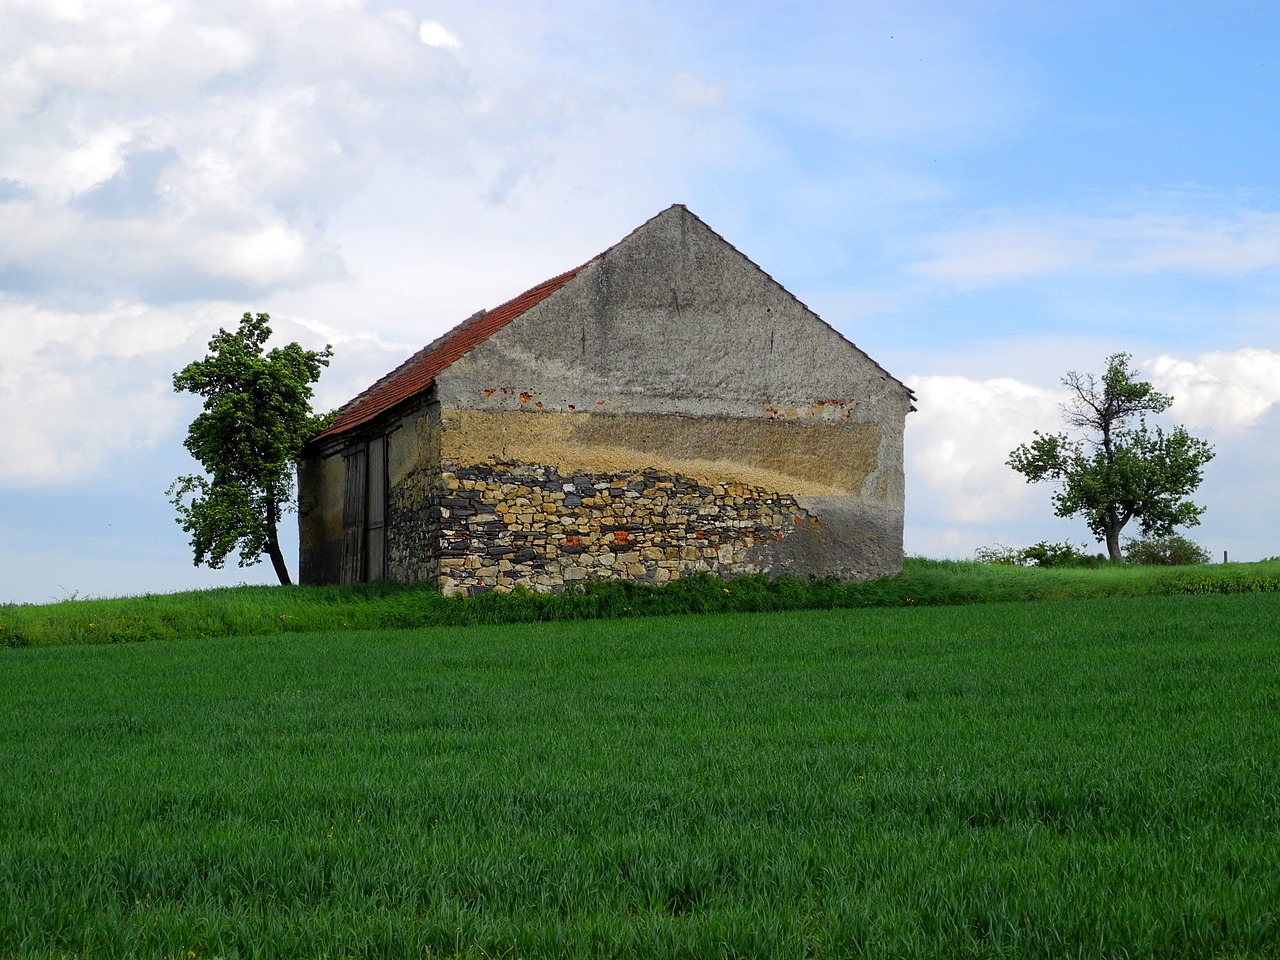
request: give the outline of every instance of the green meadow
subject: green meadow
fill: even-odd
[[[614,581],[592,583],[583,590],[554,595],[520,591],[507,595],[492,593],[472,598],[446,598],[426,584],[397,584],[387,581],[351,586],[240,587],[164,595],[78,599],[44,605],[0,605],[0,647],[148,642],[159,640],[433,626],[460,626],[642,617],[655,615],[981,604],[1015,601],[1280,592],[1280,558],[1258,563],[1171,567],[1108,565],[1098,568],[1035,568],[908,557],[902,575],[861,583],[751,576],[724,582],[705,575],[690,576],[659,588]]]
[[[533,617],[534,600],[513,599],[531,622],[361,629],[349,617],[416,592],[331,593],[331,628],[295,629],[275,606],[271,632],[138,643],[21,642],[0,653],[0,957],[1241,957],[1276,957],[1280,921],[1280,594],[1263,585],[1233,593],[1197,582],[1219,574],[1193,570],[1178,590],[1132,579],[1128,595],[982,603],[930,566],[933,585],[843,608],[669,616]],[[47,638],[89,603],[0,610],[0,624]],[[1067,597],[1130,572],[1103,570],[1078,583],[1017,575],[1023,588]],[[272,602],[323,605],[318,594],[280,592]]]

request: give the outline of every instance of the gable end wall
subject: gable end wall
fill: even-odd
[[[728,577],[753,572],[861,579],[896,573],[902,565],[903,429],[911,398],[909,391],[688,212],[674,207],[592,262],[558,290],[436,375],[433,412],[393,433],[389,449],[407,451],[391,470],[387,573],[397,579],[433,579],[448,593],[513,589],[559,590],[578,581],[620,577],[656,584],[702,570]]]

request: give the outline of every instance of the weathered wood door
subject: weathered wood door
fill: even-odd
[[[386,438],[380,436],[351,446],[345,457],[345,485],[343,515],[344,537],[341,583],[353,583],[382,578],[385,574],[386,535],[385,530],[387,497]]]
[[[365,554],[365,580],[373,580],[385,577],[385,561],[386,547],[385,526],[387,499],[386,438],[379,436],[369,441],[367,457],[367,500]]]
[[[341,583],[361,582],[364,578],[365,512],[367,477],[367,445],[359,442],[345,456],[345,486],[343,515],[344,537]]]

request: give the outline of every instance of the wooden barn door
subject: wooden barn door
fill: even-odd
[[[387,501],[386,438],[381,436],[369,441],[368,448],[367,502],[365,555],[366,561],[365,579],[373,580],[385,577],[386,538],[385,533],[385,524]]]
[[[386,546],[385,525],[387,498],[386,439],[380,436],[353,446],[345,456],[345,487],[343,512],[344,538],[341,583],[355,583],[384,577]]]
[[[365,565],[364,553],[365,545],[365,509],[367,478],[367,447],[363,442],[353,447],[345,456],[345,486],[343,516],[344,536],[341,583],[363,582]]]

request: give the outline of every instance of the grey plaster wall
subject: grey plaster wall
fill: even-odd
[[[822,401],[857,400],[855,417],[905,414],[911,400],[904,387],[684,208],[674,206],[649,222],[584,269],[569,284],[455,363],[437,379],[444,407],[456,401],[475,409],[516,409],[511,395],[485,394],[497,385],[535,394],[535,399],[557,409],[604,401],[605,412],[629,412],[761,416],[770,408],[806,409]]]
[[[904,503],[903,432],[912,397],[907,389],[683,207],[674,207],[650,221],[585,268],[563,288],[481,344],[437,378],[439,396],[444,410],[601,415],[601,423],[617,417],[617,446],[633,449],[625,423],[636,415],[665,415],[704,421],[704,431],[749,442],[752,435],[742,424],[763,419],[805,424],[875,426],[879,440],[865,465],[863,488],[850,495],[812,499],[812,510],[820,522],[804,544],[792,537],[767,566],[773,573],[836,575],[852,580],[896,571],[901,568]],[[648,467],[643,449],[636,449],[636,468]]]

